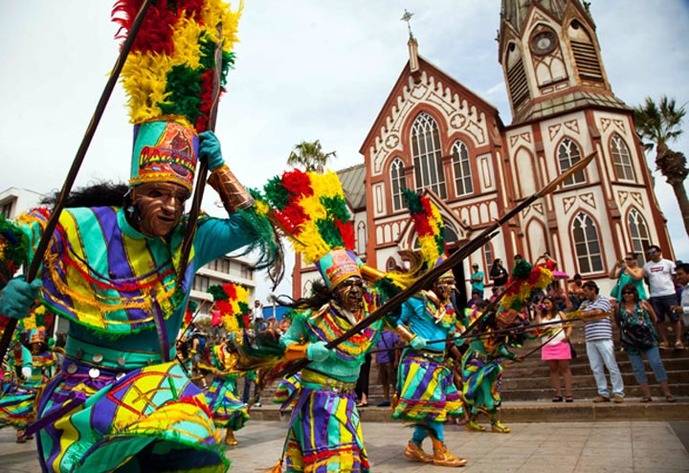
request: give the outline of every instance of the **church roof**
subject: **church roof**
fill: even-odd
[[[516,115],[510,126],[517,125],[529,121],[536,120],[562,113],[585,107],[608,108],[623,110],[631,110],[621,99],[608,92],[602,93],[580,90],[576,90],[569,93],[549,98],[543,101],[533,101]]]
[[[567,0],[502,0],[501,15],[505,21],[511,25],[516,31],[520,31],[529,14],[530,8],[533,4],[537,4],[557,19],[561,19],[567,2]]]
[[[359,164],[338,171],[336,172],[340,180],[347,200],[353,211],[356,211],[364,208],[366,199],[365,190],[365,164]]]

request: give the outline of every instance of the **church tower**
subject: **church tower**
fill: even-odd
[[[588,154],[596,152],[596,157],[586,170],[574,176],[553,194],[531,206],[508,231],[513,250],[533,260],[547,250],[568,274],[579,273],[606,286],[606,272],[628,251],[642,252],[650,244],[660,244],[668,258],[673,256],[664,218],[657,204],[649,171],[634,126],[632,109],[615,96],[605,70],[595,24],[587,3],[576,0],[502,0],[499,34],[499,61],[503,70],[514,121],[504,129],[503,169],[509,194],[516,201],[531,194]]]

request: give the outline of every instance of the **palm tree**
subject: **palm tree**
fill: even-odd
[[[683,153],[675,151],[669,148],[668,143],[677,139],[682,133],[681,124],[686,112],[685,106],[678,107],[674,99],[663,96],[657,105],[652,98],[647,97],[644,104],[636,107],[634,111],[637,131],[643,141],[644,148],[649,151],[655,147],[656,153],[655,163],[657,168],[666,179],[676,195],[686,232],[689,236],[689,201],[684,183],[689,173],[687,166],[687,161]]]
[[[315,171],[322,172],[329,160],[336,157],[336,151],[324,153],[319,139],[312,142],[303,141],[295,146],[293,150],[291,151],[287,161],[288,165],[295,166],[303,166],[306,171]]]

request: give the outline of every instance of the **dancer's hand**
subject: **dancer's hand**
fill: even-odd
[[[312,361],[321,362],[325,361],[334,355],[334,350],[327,348],[326,343],[322,341],[317,342],[309,343],[306,350],[307,358]]]
[[[426,348],[428,340],[418,335],[416,335],[410,342],[411,347],[416,350],[420,350],[424,348]]]
[[[199,159],[206,162],[210,172],[218,168],[224,164],[224,160],[222,156],[220,143],[217,137],[213,131],[208,130],[199,134],[199,138],[200,142],[199,147]]]
[[[18,277],[9,281],[5,287],[0,293],[0,314],[15,319],[21,319],[27,316],[31,308],[34,304],[38,295],[38,291],[41,286],[41,279],[34,279],[31,283],[27,283],[22,277]]]

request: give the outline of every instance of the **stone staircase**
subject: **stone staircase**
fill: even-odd
[[[661,352],[665,368],[668,374],[670,388],[677,402],[666,403],[649,365],[645,362],[646,371],[654,400],[650,403],[640,403],[641,392],[634,377],[627,355],[617,347],[616,358],[624,379],[626,400],[624,404],[603,403],[595,404],[590,401],[597,395],[594,379],[588,363],[585,346],[580,333],[575,332],[574,343],[577,359],[570,361],[573,378],[573,392],[575,403],[551,403],[553,392],[550,386],[549,371],[546,363],[540,360],[540,352],[536,351],[520,363],[505,362],[501,390],[503,400],[502,415],[505,420],[515,422],[622,420],[689,420],[689,350],[670,350]],[[378,383],[377,367],[374,361],[371,367],[369,393],[369,407],[362,409],[362,419],[370,421],[390,421],[390,409],[374,407],[383,399],[382,387]],[[262,395],[263,407],[252,409],[252,417],[275,420],[279,418],[276,405],[270,403],[275,388],[274,384],[266,388]],[[538,345],[535,340],[519,351],[525,355]]]

